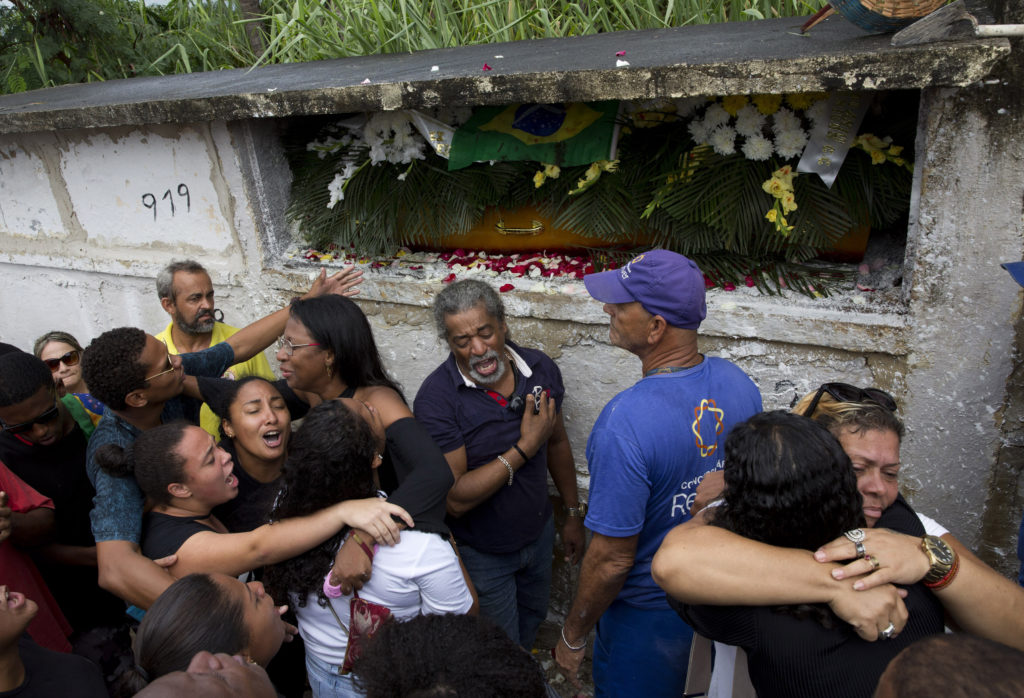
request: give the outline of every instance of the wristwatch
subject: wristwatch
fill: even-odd
[[[580,502],[578,506],[572,507],[566,507],[565,509],[567,516],[572,517],[585,518],[587,511],[587,502]]]
[[[930,569],[922,580],[926,584],[933,584],[945,578],[953,569],[957,554],[941,538],[931,535],[924,535],[921,540],[921,546],[924,553],[928,558],[930,565]]]

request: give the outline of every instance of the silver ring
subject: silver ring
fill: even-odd
[[[879,639],[890,639],[895,633],[895,626],[891,621],[888,626],[879,633]]]
[[[866,534],[862,529],[858,528],[844,532],[843,535],[849,540],[854,543],[863,542],[865,539]]]
[[[854,543],[856,551],[856,555],[858,559],[866,557],[866,552],[864,544],[860,541],[855,541]]]

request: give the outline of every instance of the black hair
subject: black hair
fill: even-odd
[[[138,628],[134,644],[135,666],[125,672],[120,680],[119,693],[126,696],[133,695],[151,681],[171,672],[186,670],[194,655],[203,650],[215,653],[238,654],[249,646],[251,637],[245,623],[243,603],[233,598],[210,574],[194,573],[177,580],[164,591],[150,607]]]
[[[133,475],[143,493],[154,503],[164,505],[170,503],[171,495],[167,488],[171,483],[183,482],[186,457],[177,451],[186,429],[191,426],[187,421],[179,420],[142,431],[131,445],[123,447],[111,443],[100,446],[94,454],[95,461],[105,472],[118,477],[129,477]]]
[[[140,362],[146,343],[146,333],[139,328],[123,327],[104,332],[90,343],[82,357],[82,376],[90,391],[91,395],[113,410],[124,410],[126,405],[125,397],[132,391],[147,387],[146,374],[147,367]]]
[[[287,458],[283,467],[281,491],[270,517],[275,520],[307,515],[342,501],[372,497],[375,493],[372,465],[378,451],[376,438],[369,424],[339,400],[328,400],[314,407],[305,417],[301,426],[292,437]],[[329,570],[345,529],[306,553],[266,568],[264,582],[272,596],[282,598],[289,592],[300,596],[299,606],[306,606],[305,593],[316,592],[319,604],[324,607],[327,602],[322,590],[323,577]]]
[[[734,427],[727,437],[724,448],[724,503],[713,511],[711,523],[750,539],[781,547],[814,550],[849,530],[863,525],[862,500],[850,460],[835,437],[820,424],[803,416],[782,411],[761,413]],[[777,610],[801,617],[812,617],[827,628],[836,621],[826,605],[783,606]]]
[[[539,665],[498,626],[484,617],[448,614],[416,616],[406,621],[386,623],[368,644],[366,651],[353,667],[357,687],[365,691],[368,698],[388,698],[395,696],[422,698],[501,695],[507,698],[543,698],[547,695],[546,684]]]
[[[392,388],[405,400],[400,386],[387,375],[366,316],[352,300],[340,295],[325,295],[312,298],[293,300],[290,307],[291,316],[300,322],[306,328],[313,340],[334,353],[334,360],[331,369],[351,388],[380,385]]]
[[[42,360],[30,354],[20,350],[0,355],[0,407],[5,407],[17,404],[31,398],[42,388],[54,388],[53,374]]]
[[[724,445],[724,504],[714,509],[714,523],[745,537],[776,546],[813,550],[863,523],[862,504],[851,462],[834,436],[821,425],[805,417],[781,411],[760,413],[733,428]]]
[[[941,695],[947,698],[1017,698],[1024,695],[1024,652],[992,640],[963,633],[934,635],[917,641],[902,651],[892,660],[879,681],[879,691],[875,694],[903,698],[915,698],[919,696]]]
[[[210,385],[213,389],[208,391],[204,390],[203,397],[207,399],[207,403],[211,409],[221,421],[220,428],[220,441],[233,441],[224,431],[223,420],[230,420],[230,409],[236,400],[243,387],[247,384],[254,381],[262,381],[277,389],[273,382],[259,375],[249,375],[236,380],[217,380],[208,384],[204,382],[203,386]]]

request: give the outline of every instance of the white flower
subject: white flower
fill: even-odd
[[[710,136],[710,143],[716,152],[721,155],[730,155],[735,153],[735,147],[736,131],[732,127],[726,126],[719,126]]]
[[[407,177],[409,171],[405,171],[398,175],[397,174],[397,179],[400,181],[405,181]]]
[[[735,126],[737,133],[748,138],[755,135],[761,135],[766,119],[753,105],[747,104],[740,109],[737,114]]]
[[[787,158],[794,157],[801,154],[807,142],[808,138],[807,134],[801,129],[786,130],[776,135],[775,142],[775,148],[780,157]]]
[[[816,102],[804,112],[805,115],[811,122],[816,124],[828,116],[830,100],[826,99],[821,99]]]
[[[707,143],[709,138],[708,130],[703,120],[699,119],[693,119],[688,126],[688,130],[694,142],[699,145]]]
[[[714,103],[707,108],[704,115],[704,120],[707,125],[709,130],[713,131],[715,127],[725,124],[730,118],[729,114],[720,103]]]
[[[328,186],[328,190],[330,194],[330,199],[327,205],[328,209],[333,209],[338,202],[344,199],[344,192],[343,187],[346,180],[343,177],[341,173],[335,175],[332,181]]]
[[[773,145],[771,141],[760,135],[754,135],[747,138],[746,141],[742,147],[742,151],[745,157],[750,160],[766,160],[770,158],[773,152]]]
[[[777,135],[784,131],[796,130],[801,128],[801,123],[799,118],[788,108],[782,107],[773,116],[773,129]]]

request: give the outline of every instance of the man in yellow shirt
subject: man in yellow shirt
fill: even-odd
[[[215,320],[214,291],[210,277],[202,265],[192,259],[171,263],[160,272],[156,280],[158,295],[163,308],[171,318],[171,323],[155,337],[164,343],[170,353],[177,354],[202,351],[231,337],[238,329]],[[272,381],[276,379],[264,354],[260,352],[249,360],[233,365],[222,376],[226,378],[237,379],[251,375],[257,375]],[[219,428],[220,420],[207,405],[203,404],[200,414],[200,426],[216,439],[220,438]]]

